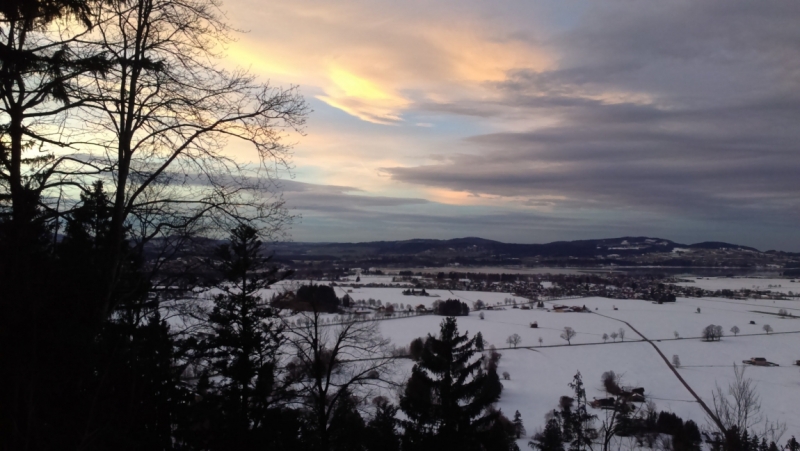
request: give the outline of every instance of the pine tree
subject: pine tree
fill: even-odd
[[[570,429],[573,435],[573,439],[570,445],[570,451],[584,451],[591,446],[592,442],[598,437],[598,433],[593,424],[597,416],[588,412],[586,393],[580,372],[577,372],[569,386],[574,390],[576,404],[572,415]]]
[[[792,436],[787,442],[785,449],[788,451],[800,451],[800,443],[796,440],[794,436]]]
[[[560,421],[562,429],[562,438],[564,442],[571,442],[573,438],[572,428],[574,424],[572,407],[573,409],[574,398],[567,396],[562,396],[559,400],[559,406],[560,410],[554,410],[553,413]]]
[[[491,365],[486,371],[482,367],[482,360],[478,354],[483,350],[483,341],[480,332],[470,339],[467,334],[459,335],[455,318],[448,317],[442,320],[439,337],[428,336],[420,360],[412,369],[412,373],[400,402],[400,407],[409,419],[404,422],[405,431],[404,444],[406,449],[427,450],[457,449],[466,451],[482,449],[493,450],[507,450],[515,447],[511,436],[505,436],[503,440],[497,441],[497,430],[504,428],[500,412],[488,409],[500,398],[502,387],[495,368]]]
[[[336,451],[340,450],[345,451],[362,449],[364,439],[366,430],[366,424],[357,409],[357,399],[352,396],[347,390],[340,395],[340,402],[338,402],[332,414],[329,428],[330,432],[329,443],[330,449]]]
[[[513,421],[515,434],[516,435],[516,439],[520,439],[521,436],[525,434],[525,429],[522,420],[520,412],[517,410],[514,415]]]
[[[536,435],[533,441],[529,442],[529,446],[540,451],[564,451],[564,441],[562,433],[562,427],[556,418],[551,418],[546,424],[544,431]]]
[[[396,428],[398,422],[396,418],[398,407],[384,401],[377,404],[374,417],[368,422],[365,434],[364,445],[367,451],[400,451],[400,440]]]
[[[281,411],[282,403],[290,394],[278,372],[278,361],[284,339],[284,327],[273,308],[260,298],[258,291],[276,281],[277,269],[263,270],[269,259],[261,255],[261,242],[255,229],[246,225],[241,225],[231,231],[230,243],[219,247],[215,255],[220,263],[218,268],[229,285],[222,286],[226,293],[215,297],[213,309],[208,316],[208,323],[213,331],[212,337],[200,345],[208,361],[213,382],[202,402],[213,406],[205,410],[213,411],[214,419],[209,421],[208,436],[214,440],[206,445],[218,449],[234,447],[238,449],[254,448],[259,446],[255,438],[263,434],[265,429],[275,429],[281,426],[266,420],[276,417],[276,411]],[[201,434],[189,434],[188,440],[203,440]]]
[[[744,451],[745,447],[742,438],[742,434],[737,426],[733,426],[724,432],[723,451]]]

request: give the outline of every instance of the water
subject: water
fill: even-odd
[[[635,275],[654,274],[663,274],[680,277],[749,277],[776,278],[781,276],[781,270],[759,268],[711,267],[598,267],[594,268],[580,267],[573,268],[557,267],[524,267],[516,266],[504,267],[500,266],[494,267],[446,266],[448,267],[419,267],[397,268],[379,268],[387,274],[393,274],[399,271],[407,271],[428,273],[449,272],[496,274],[544,274],[575,275],[593,273],[622,273]]]

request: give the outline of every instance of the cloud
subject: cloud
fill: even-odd
[[[656,214],[764,224],[789,224],[800,219],[800,146],[800,76],[799,28],[793,26],[800,18],[800,6],[754,7],[729,2],[679,3],[675,5],[644,6],[622,11],[619,3],[598,6],[585,20],[586,26],[553,40],[562,50],[561,67],[551,71],[513,70],[505,80],[493,84],[500,96],[488,102],[468,101],[425,105],[427,109],[461,115],[533,120],[546,116],[534,129],[471,136],[460,144],[473,152],[451,155],[449,162],[383,169],[397,181],[457,191],[518,198],[529,196],[560,196],[565,200],[547,204],[643,210]]]
[[[313,86],[321,91],[317,98],[329,105],[367,122],[392,125],[402,121],[403,115],[421,101],[486,95],[482,83],[503,80],[508,70],[516,68],[538,69],[551,64],[550,56],[524,36],[504,30],[502,23],[488,23],[479,9],[461,8],[455,16],[452,9],[461,6],[461,2],[443,2],[434,6],[426,2],[399,3],[388,1],[317,2],[306,0],[277,4],[268,9],[254,0],[237,0],[234,17],[252,32],[232,46],[229,53],[239,64],[298,83]]]
[[[361,195],[364,191],[356,188],[343,186],[311,184],[290,180],[282,180],[278,184],[283,191],[286,202],[286,206],[292,209],[305,210],[319,212],[323,211],[328,212],[341,213],[346,210],[353,211],[381,207],[393,207],[426,204],[430,202],[426,199]]]
[[[307,213],[305,229],[324,234],[324,224],[338,236],[360,235],[386,239],[407,233],[453,235],[461,231],[518,242],[596,236],[602,231],[656,234],[685,241],[722,239],[760,246],[800,249],[794,229],[800,214],[800,126],[800,2],[750,4],[725,0],[634,3],[619,1],[530,2],[418,1],[401,2],[356,0],[324,3],[302,0],[262,9],[256,0],[238,0],[253,33],[232,48],[238,59],[303,85],[323,107],[309,122],[309,138],[298,149],[302,180],[327,183],[326,187],[288,192]]]

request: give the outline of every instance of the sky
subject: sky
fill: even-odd
[[[275,85],[298,85],[312,109],[304,135],[294,137],[294,169],[282,184],[288,207],[302,218],[290,230],[294,241],[362,241],[475,236],[508,242],[529,243],[623,236],[653,236],[682,242],[725,241],[763,249],[800,250],[800,2],[689,1],[471,0],[404,1],[362,0],[267,2],[260,0],[226,0],[223,6],[232,25],[244,31],[228,48],[228,59]]]

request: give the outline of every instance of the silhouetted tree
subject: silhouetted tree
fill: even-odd
[[[368,451],[399,451],[401,443],[397,430],[398,421],[396,415],[398,408],[385,401],[377,402],[375,414],[372,419],[368,422],[364,437],[364,448]]]
[[[413,368],[400,403],[401,408],[408,418],[405,422],[404,448],[419,450],[459,449],[464,450],[504,450],[513,449],[513,428],[507,435],[504,431],[506,427],[501,412],[488,409],[499,399],[502,388],[495,366],[491,365],[485,370],[478,355],[483,349],[483,341],[480,332],[470,339],[467,334],[459,335],[455,318],[449,317],[442,321],[438,337],[428,336],[420,361]],[[506,418],[505,423],[511,424]]]
[[[520,412],[517,410],[514,415],[513,421],[516,439],[520,439],[521,435],[525,435],[525,428],[521,416]]]
[[[435,303],[434,310],[436,314],[443,316],[467,316],[470,310],[468,305],[464,302],[456,299],[450,299]]]
[[[577,372],[569,386],[573,389],[574,394],[575,406],[571,416],[569,429],[573,436],[569,449],[572,451],[584,451],[589,448],[598,435],[597,431],[594,427],[594,421],[598,418],[594,415],[589,413],[585,389],[580,372]]]
[[[561,430],[561,426],[558,420],[554,418],[548,420],[543,431],[535,435],[529,445],[532,448],[538,449],[540,451],[564,451],[564,441]]]
[[[332,287],[325,285],[302,285],[297,291],[296,296],[299,301],[315,305],[314,308],[325,312],[333,313],[337,311],[340,302]]]
[[[409,348],[409,352],[412,360],[417,361],[419,360],[422,354],[424,347],[424,343],[423,338],[419,337],[411,341]]]
[[[380,336],[378,322],[352,317],[343,318],[337,325],[325,325],[322,311],[302,312],[299,324],[293,327],[287,343],[295,356],[291,364],[294,368],[293,386],[299,394],[297,402],[302,408],[306,422],[306,440],[313,449],[328,451],[333,445],[333,438],[341,436],[337,428],[352,424],[348,421],[332,421],[339,413],[350,415],[348,408],[339,408],[340,403],[351,403],[353,397],[369,396],[371,388],[384,385],[396,357],[392,356],[388,340]]]
[[[211,337],[200,344],[212,378],[203,402],[213,409],[213,418],[203,419],[210,425],[202,431],[185,431],[185,441],[216,449],[252,449],[258,446],[258,438],[284,426],[281,422],[274,422],[290,396],[290,390],[277,370],[285,340],[284,327],[276,311],[257,293],[279,279],[277,267],[268,268],[269,259],[263,256],[257,229],[247,225],[241,225],[232,230],[229,243],[219,247],[215,254],[219,270],[227,283],[222,286],[226,293],[215,296],[213,310],[209,313],[207,321]]]

